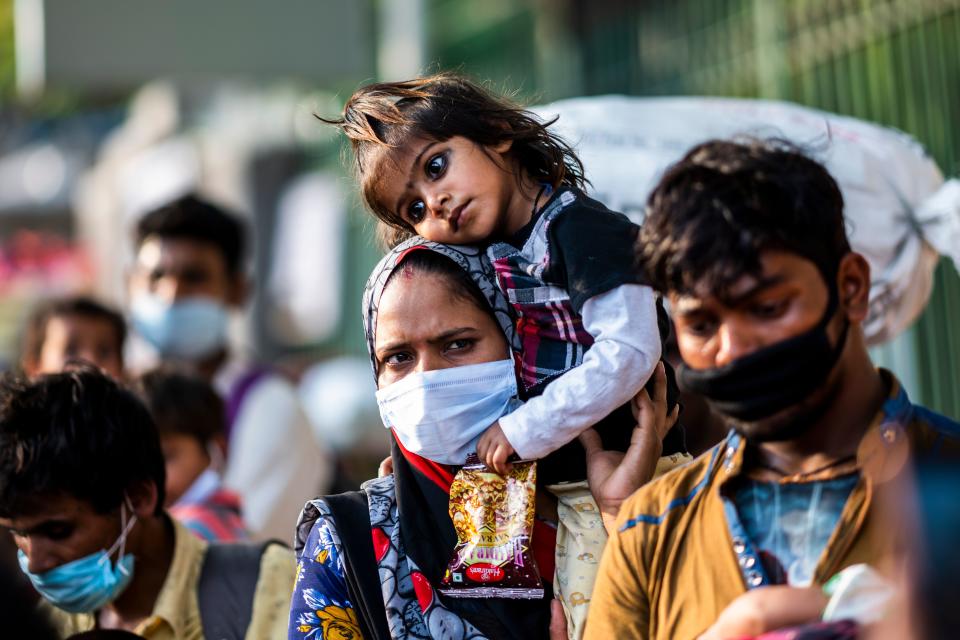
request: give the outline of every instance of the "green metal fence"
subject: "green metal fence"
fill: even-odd
[[[584,11],[582,29],[584,87],[588,93],[692,94],[746,96],[784,99],[893,126],[912,134],[922,142],[948,175],[960,170],[960,0],[668,0],[611,10],[606,6]],[[897,371],[918,400],[953,417],[960,417],[960,278],[953,266],[943,261],[937,270],[932,301],[918,323],[896,342],[875,350],[875,359]]]
[[[645,0],[576,0],[530,3],[515,11],[478,22],[462,37],[445,30],[467,3],[437,0],[432,5],[441,19],[432,23],[433,57],[446,67],[462,65],[467,71],[521,88],[525,94],[547,99],[566,97],[571,90],[553,88],[544,79],[567,73],[578,77],[564,85],[584,94],[622,93],[644,95],[717,95],[783,99],[896,127],[918,137],[948,175],[960,173],[960,0]],[[915,326],[894,342],[874,350],[875,359],[900,375],[914,399],[957,419],[960,415],[960,275],[944,260],[937,270],[931,303]],[[562,20],[575,50],[555,60],[529,47],[533,41],[544,47],[538,24]],[[565,64],[563,70],[551,69],[550,64]]]

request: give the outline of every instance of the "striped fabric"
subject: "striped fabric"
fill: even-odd
[[[548,230],[551,223],[564,209],[575,202],[574,193],[566,191],[552,201],[537,221],[529,237],[520,250],[507,243],[497,243],[490,246],[487,253],[495,269],[499,285],[518,315],[517,330],[522,352],[520,377],[526,390],[542,389],[548,382],[580,364],[586,351],[593,343],[593,338],[583,327],[581,316],[574,310],[567,290],[558,283],[549,282],[544,275],[550,260]]]
[[[178,503],[170,507],[170,514],[201,539],[220,542],[231,542],[247,540],[249,536],[241,516],[239,496],[231,491],[220,488],[199,501],[188,503]]]

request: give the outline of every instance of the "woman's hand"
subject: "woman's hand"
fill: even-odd
[[[549,640],[568,640],[567,624],[565,615],[562,604],[557,598],[551,601],[551,613],[549,629]]]
[[[621,503],[637,489],[652,478],[662,451],[662,440],[677,420],[679,412],[678,406],[668,414],[666,400],[666,375],[662,363],[658,363],[653,375],[654,383],[652,400],[644,388],[631,400],[631,407],[637,420],[637,425],[632,432],[630,446],[625,453],[603,450],[600,435],[593,428],[584,432],[578,437],[586,452],[587,477],[590,490],[598,504],[608,533],[612,530]]]

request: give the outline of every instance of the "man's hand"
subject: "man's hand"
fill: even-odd
[[[578,437],[586,453],[587,477],[589,487],[601,511],[605,526],[609,532],[612,528],[622,502],[641,486],[652,478],[662,451],[662,439],[676,422],[680,411],[678,406],[668,415],[666,407],[666,376],[662,363],[657,365],[654,374],[654,399],[643,388],[630,403],[638,422],[631,435],[631,443],[626,453],[604,450],[599,434],[593,428],[584,432]]]
[[[753,637],[772,631],[798,625],[819,621],[828,600],[819,587],[800,588],[781,585],[757,588],[750,590],[733,600],[724,610],[713,625],[699,636],[698,640],[723,640],[728,638]]]
[[[512,469],[512,464],[508,462],[508,458],[515,453],[500,426],[498,421],[491,426],[481,436],[477,446],[477,455],[487,466],[501,475],[509,473]]]

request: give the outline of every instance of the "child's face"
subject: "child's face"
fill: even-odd
[[[429,240],[452,244],[479,244],[494,238],[506,236],[520,229],[532,216],[531,198],[520,188],[514,163],[508,154],[510,141],[494,147],[483,147],[460,135],[441,142],[414,138],[400,150],[379,163],[379,198],[383,205],[405,221],[420,235]]]
[[[184,434],[175,433],[161,435],[161,447],[165,461],[166,473],[166,507],[174,504],[190,487],[200,474],[204,472],[210,465],[210,457],[205,448],[197,438]]]
[[[122,346],[119,342],[115,327],[106,319],[72,314],[71,315],[53,316],[47,322],[43,341],[37,361],[26,367],[30,375],[61,372],[69,361],[79,359],[93,364],[115,379],[120,379],[123,373]]]

